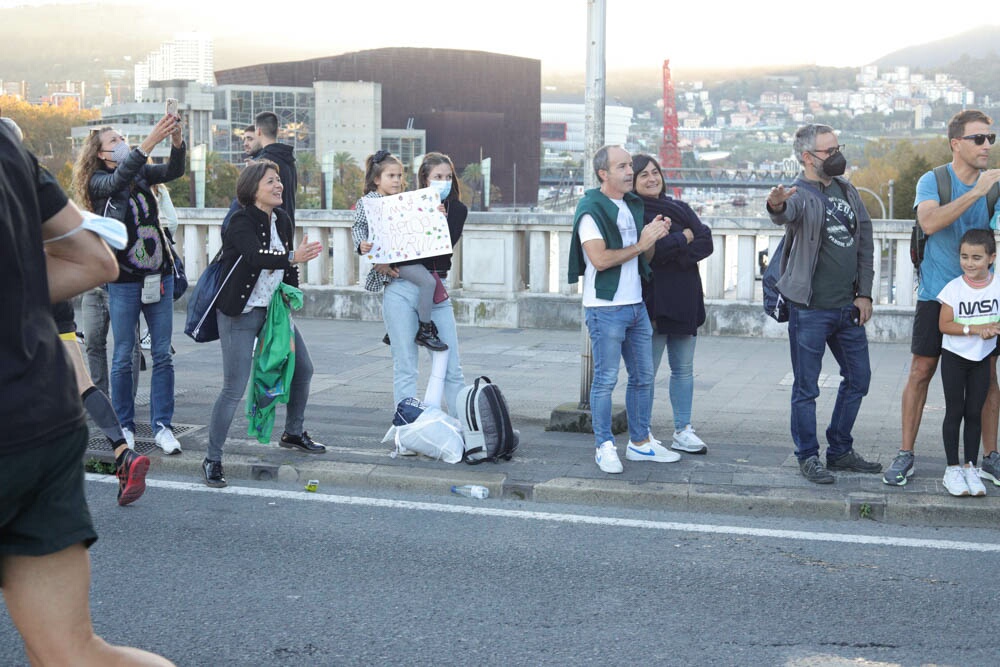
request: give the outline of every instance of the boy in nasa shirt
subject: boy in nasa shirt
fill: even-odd
[[[952,496],[985,496],[985,489],[976,467],[982,427],[981,413],[989,385],[991,357],[997,350],[997,335],[1000,331],[1000,285],[991,269],[996,258],[996,243],[991,230],[971,229],[964,234],[960,243],[960,262],[963,274],[949,282],[936,297],[941,304],[939,327],[942,334],[941,374],[946,404],[946,411],[942,431],[947,463],[943,484]],[[958,436],[964,418],[964,467],[959,465]]]

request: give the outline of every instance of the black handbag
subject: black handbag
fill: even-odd
[[[184,265],[179,255],[175,251],[175,246],[173,238],[169,231],[161,228],[167,243],[163,244],[172,258],[173,275],[174,279],[173,288],[173,300],[175,301],[181,298],[188,288],[189,284],[185,271]]]

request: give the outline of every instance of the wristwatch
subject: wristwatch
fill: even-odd
[[[965,335],[969,335],[970,333],[970,326],[967,324],[963,326],[963,334]]]

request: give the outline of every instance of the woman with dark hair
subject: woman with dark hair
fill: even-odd
[[[418,349],[412,333],[418,329],[419,287],[400,274],[396,266],[389,264],[376,264],[368,274],[365,286],[368,291],[383,292],[383,316],[392,350],[394,403],[417,395]],[[419,188],[435,187],[442,199],[441,209],[447,217],[452,247],[460,240],[468,210],[461,201],[457,174],[450,158],[443,153],[429,152],[424,158],[417,175]],[[448,349],[448,359],[444,397],[452,414],[458,415],[457,396],[464,384],[458,350],[457,331],[451,300],[445,296],[444,300],[431,306],[431,322],[435,334]],[[366,198],[392,195],[402,191],[403,163],[386,151],[380,151],[366,159]],[[367,246],[368,222],[360,199],[355,206],[354,243],[360,255]],[[445,280],[451,267],[452,254],[417,260],[437,280]]]
[[[276,163],[260,159],[245,166],[237,182],[237,200],[242,208],[233,215],[224,238],[221,258],[222,274],[230,276],[219,293],[217,318],[223,361],[223,387],[214,405],[210,423],[207,455],[202,465],[206,485],[217,488],[226,486],[221,460],[225,441],[237,407],[243,397],[250,375],[255,340],[264,323],[272,296],[281,282],[298,287],[298,264],[310,261],[320,254],[322,247],[319,242],[309,242],[307,237],[292,251],[293,229],[288,215],[281,207],[283,188]],[[313,441],[303,426],[313,367],[304,340],[296,326],[294,332],[295,367],[289,395],[284,432],[279,443],[281,447],[298,449],[310,453],[324,453],[325,446]]]
[[[654,374],[658,369],[666,348],[671,370],[669,393],[674,423],[671,448],[683,452],[704,455],[708,447],[695,433],[691,423],[693,391],[693,364],[697,330],[706,319],[702,285],[697,262],[713,253],[711,231],[688,205],[667,195],[660,165],[651,155],[639,154],[633,157],[633,191],[642,198],[645,210],[644,219],[647,224],[659,214],[670,220],[670,232],[657,242],[652,262],[653,280],[644,285],[644,300],[654,327],[653,346]]]
[[[160,226],[158,205],[152,187],[175,179],[184,174],[186,151],[182,136],[182,126],[177,115],[166,114],[137,148],[131,148],[123,135],[108,126],[94,131],[85,142],[74,168],[73,183],[77,196],[86,209],[124,222],[128,233],[126,248],[116,251],[120,277],[108,286],[108,307],[114,342],[110,380],[111,399],[128,443],[134,442],[135,416],[133,358],[140,313],[145,316],[151,339],[152,371],[150,393],[150,420],[156,444],[167,454],[180,453],[181,447],[173,433],[172,420],[174,409],[174,372],[171,350],[173,314],[173,262]],[[156,146],[169,137],[171,141],[171,152],[167,164],[148,164],[147,159]]]

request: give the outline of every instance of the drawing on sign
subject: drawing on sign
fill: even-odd
[[[448,254],[452,252],[449,230],[446,217],[438,208],[441,202],[438,192],[430,187],[414,191],[376,198],[365,198],[361,200],[364,207],[368,223],[368,241],[372,243],[372,248],[367,256],[375,264],[387,264]]]

